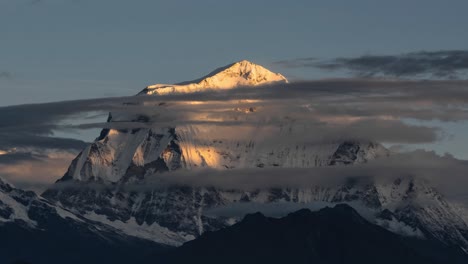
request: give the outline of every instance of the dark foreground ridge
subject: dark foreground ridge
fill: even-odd
[[[313,263],[328,264],[407,263],[415,264],[446,263],[455,264],[468,263],[468,257],[459,249],[449,248],[437,240],[419,240],[397,235],[367,221],[348,205],[338,205],[315,212],[305,209],[300,210],[280,219],[266,217],[260,213],[248,215],[240,222],[232,226],[213,232],[207,232],[197,239],[186,243],[178,248],[173,248],[135,237],[123,234],[118,230],[98,222],[91,221],[55,205],[31,192],[14,188],[0,180],[0,263],[63,264],[97,264],[108,263],[117,264],[202,263],[206,264],[213,263]]]
[[[248,215],[239,223],[219,231],[206,233],[196,240],[188,242],[173,251],[166,259],[166,263],[246,263],[313,263],[334,264],[342,263],[350,264],[357,263],[361,264],[374,263],[385,264],[406,263],[410,264],[425,263],[468,263],[468,259],[461,251],[449,249],[438,243],[401,237],[367,221],[348,205],[341,204],[331,208],[326,208],[316,212],[305,209],[292,213],[285,217],[280,219],[266,217],[260,213]]]

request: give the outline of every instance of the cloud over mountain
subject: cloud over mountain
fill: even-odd
[[[281,138],[283,144],[330,142],[340,140],[369,140],[398,144],[435,142],[448,136],[442,128],[420,125],[408,120],[429,121],[433,120],[448,121],[462,121],[468,119],[468,82],[460,80],[405,81],[401,80],[332,79],[287,83],[282,82],[252,87],[243,87],[224,89],[206,87],[189,93],[175,92],[149,96],[143,95],[124,97],[92,99],[0,107],[0,150],[37,148],[37,149],[74,152],[83,148],[86,144],[80,140],[53,137],[55,131],[70,131],[82,129],[97,128],[121,130],[133,130],[142,128],[188,126],[196,126],[203,125],[206,130],[231,139],[260,135],[263,143],[279,144],[277,135],[283,129],[289,129],[292,136]],[[86,116],[90,113],[106,116],[109,112],[131,118],[119,120],[114,117],[113,122],[89,122]],[[167,86],[157,85],[151,89],[167,89]],[[25,158],[36,157],[23,153]],[[178,89],[185,89],[183,82]],[[68,120],[80,120],[73,123]],[[8,162],[5,156],[4,163]]]

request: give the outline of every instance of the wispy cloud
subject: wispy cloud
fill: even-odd
[[[203,124],[221,126],[270,126],[291,125],[308,128],[319,136],[332,136],[367,138],[392,142],[431,142],[438,138],[436,128],[416,126],[403,122],[404,119],[455,121],[468,120],[468,112],[466,108],[468,101],[468,81],[396,81],[343,79],[292,83],[287,85],[277,85],[252,88],[242,88],[225,91],[209,91],[192,94],[176,94],[164,96],[138,96],[57,102],[51,103],[0,107],[0,134],[4,135],[4,141],[0,140],[0,148],[10,142],[21,141],[37,144],[50,144],[57,148],[60,143],[67,147],[80,147],[83,142],[61,139],[51,140],[48,136],[52,135],[54,130],[98,127],[105,128],[126,129],[141,128],[164,125],[168,127]],[[127,120],[114,120],[110,123],[87,123],[68,125],[66,120],[91,112],[113,113],[125,113]],[[26,133],[32,137],[24,137]]]
[[[47,155],[38,155],[39,151],[28,153],[27,149],[39,149],[44,153],[48,150],[57,153],[75,153],[87,144],[79,140],[53,137],[54,131],[59,130],[102,128],[130,131],[134,129],[147,128],[176,127],[183,126],[192,129],[202,126],[204,133],[211,133],[231,139],[249,138],[253,135],[261,135],[258,141],[267,144],[292,144],[297,143],[316,144],[324,141],[369,140],[401,144],[435,142],[445,135],[441,128],[416,125],[405,121],[405,119],[455,121],[468,120],[468,81],[445,80],[441,81],[400,81],[349,79],[300,82],[251,88],[247,87],[221,91],[211,90],[190,94],[174,94],[162,96],[137,96],[56,102],[50,103],[0,107],[0,150],[23,149],[22,153],[9,154],[0,159],[4,174],[9,175],[19,174],[21,165],[28,169],[17,179],[27,179],[26,172],[31,173],[29,177],[35,177],[35,167],[39,170],[41,166],[56,165],[57,170],[49,173],[55,177],[64,173],[73,155],[69,155],[66,159],[51,158]],[[109,112],[113,113],[112,122],[89,123],[86,119],[79,118],[91,112],[105,115]],[[203,133],[199,133],[193,142],[204,141]],[[70,124],[67,120],[83,120],[82,122]]]
[[[346,70],[356,75],[363,77],[404,77],[449,78],[456,78],[464,73],[466,79],[468,71],[468,50],[444,50],[430,52],[426,51],[414,52],[396,55],[368,55],[352,58],[338,58],[331,60],[325,61],[312,58],[301,58],[289,60],[278,61],[277,64],[287,68],[294,68],[309,67],[330,70]]]
[[[65,149],[77,150],[81,150],[86,146],[86,142],[80,140],[69,138],[61,138],[48,136],[44,136],[27,133],[20,132],[16,133],[11,132],[9,133],[0,133],[0,149],[8,149],[22,147],[28,147],[45,148],[67,150]]]
[[[285,68],[296,68],[313,67],[317,67],[317,64],[321,61],[317,58],[311,57],[307,57],[305,58],[299,58],[287,60],[282,60],[274,62],[274,64],[278,65]]]
[[[62,176],[77,153],[76,151],[54,150],[37,149],[20,149],[1,155],[0,156],[0,177],[1,177],[12,183],[17,187],[41,192]]]
[[[7,71],[0,71],[0,79],[5,79],[9,80],[13,78],[13,74],[11,72]]]
[[[122,186],[123,190],[134,191],[146,191],[163,190],[177,186],[183,186],[197,188],[209,188],[213,187],[219,190],[240,190],[249,192],[273,188],[299,189],[303,190],[321,188],[325,191],[352,185],[361,186],[371,183],[384,184],[390,184],[397,180],[415,180],[436,188],[451,201],[464,201],[466,193],[468,161],[460,160],[449,155],[439,156],[433,152],[418,150],[411,152],[395,154],[388,157],[372,160],[365,164],[345,166],[302,168],[244,168],[225,170],[210,169],[180,170],[149,175],[141,182],[129,184]],[[80,184],[73,182],[61,182],[54,185],[53,188],[82,188]],[[97,183],[86,187],[101,189],[110,187]]]

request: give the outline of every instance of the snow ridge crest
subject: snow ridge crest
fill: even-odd
[[[262,66],[246,60],[242,60],[217,69],[202,78],[190,81],[173,84],[155,84],[146,87],[140,94],[154,94],[161,95],[173,93],[185,93],[198,92],[207,89],[230,89],[241,86],[255,86],[276,83],[288,83],[288,80],[281,74],[272,72]]]

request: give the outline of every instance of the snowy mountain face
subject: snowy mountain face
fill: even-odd
[[[228,89],[243,86],[255,86],[274,83],[288,83],[287,79],[279,73],[274,73],[259,65],[243,60],[218,69],[199,79],[187,82],[184,82],[176,84],[157,84],[151,85],[144,89],[140,94],[159,94],[159,95],[171,93],[187,93],[201,91],[205,89]]]
[[[35,227],[39,224],[35,220],[31,219],[28,214],[30,204],[36,201],[37,198],[34,192],[30,191],[24,191],[13,188],[12,186],[4,182],[0,178],[0,224],[3,224],[13,222],[20,222],[26,226]]]
[[[221,189],[212,187],[170,186],[138,189],[126,188],[136,183],[143,184],[154,175],[170,171],[186,171],[208,168],[220,170],[283,168],[305,168],[335,166],[350,166],[389,156],[390,152],[377,142],[359,142],[347,140],[317,144],[289,144],[263,142],[261,137],[228,138],[202,125],[188,125],[169,128],[157,127],[120,130],[114,129],[104,129],[99,137],[75,158],[63,178],[58,181],[57,186],[46,191],[44,197],[88,219],[114,227],[127,234],[169,245],[179,245],[200,235],[206,231],[215,230],[231,225],[240,219],[223,216],[213,216],[206,213],[209,209],[240,203],[296,203],[305,205],[315,202],[340,203],[359,203],[372,212],[372,221],[394,232],[420,238],[436,239],[448,244],[468,249],[468,226],[455,212],[453,208],[434,190],[421,180],[408,178],[396,178],[392,181],[350,182],[336,187],[315,186],[311,188],[271,188],[251,190]],[[173,85],[152,85],[141,91],[140,96],[156,96],[169,93],[190,93],[209,88],[218,89],[228,89],[243,85],[253,86],[277,82],[288,82],[283,76],[273,73],[258,65],[244,61],[225,66],[202,79],[192,82]],[[278,133],[279,138],[291,137],[289,129],[285,128]],[[121,121],[123,117],[113,115],[109,122]]]
[[[162,246],[150,241],[128,236],[116,229],[98,222],[91,221],[58,206],[52,205],[46,200],[37,196],[34,192],[20,190],[6,183],[0,179],[0,235],[2,239],[0,243],[0,263],[17,263],[14,261],[31,261],[31,263],[105,263],[109,260],[113,263],[127,263],[131,260],[139,259],[139,255],[161,250]],[[121,248],[126,252],[114,253]]]

